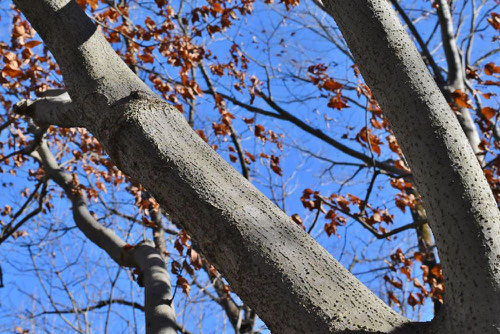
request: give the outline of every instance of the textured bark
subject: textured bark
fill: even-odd
[[[145,241],[134,247],[132,254],[138,268],[140,269],[145,290],[145,305],[144,303],[146,322],[146,333],[151,334],[176,334],[179,327],[176,322],[172,291],[169,275],[166,263],[152,241]]]
[[[349,1],[329,0],[325,5],[338,24],[356,60],[365,79],[381,105],[409,162],[419,190],[423,197],[431,225],[435,234],[446,281],[445,304],[434,324],[445,333],[497,333],[500,328],[500,291],[500,213],[477,160],[456,118],[451,111],[416,49],[386,0],[353,0]]]
[[[185,226],[198,243],[205,256],[223,272],[239,295],[264,314],[263,318],[274,331],[285,333],[301,333],[311,331],[315,333],[326,333],[346,330],[391,331],[405,323],[405,319],[396,314],[361,284],[308,235],[224,161],[192,131],[181,114],[164,102],[135,91],[129,101],[109,107],[105,105],[95,106],[116,120],[95,130],[102,143],[108,143],[106,148],[120,168],[150,189],[154,196],[171,215]]]
[[[236,292],[260,315],[273,331],[280,333],[325,333],[348,330],[391,331],[408,321],[397,314],[365,287],[296,224],[232,168],[193,132],[181,114],[166,103],[153,96],[148,89],[119,58],[77,5],[67,0],[51,0],[37,1],[17,0],[17,4],[50,48],[61,68],[69,94],[82,113],[83,124],[98,138],[118,167],[146,187],[168,213],[183,225],[196,241],[205,256],[222,272]]]
[[[28,116],[32,119],[34,123],[40,127],[47,127],[50,125],[56,125],[62,127],[77,127],[81,126],[82,122],[78,117],[80,114],[78,110],[74,110],[75,105],[72,102],[68,94],[64,91],[56,91],[49,96],[40,98],[34,101],[24,100],[19,101],[13,108],[16,113]]]

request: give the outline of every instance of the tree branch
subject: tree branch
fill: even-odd
[[[42,163],[48,177],[61,186],[72,203],[73,217],[77,226],[92,242],[105,251],[118,264],[122,266],[139,268],[142,275],[145,289],[145,312],[147,333],[176,333],[175,313],[172,302],[173,298],[168,270],[162,256],[155,248],[152,241],[144,241],[137,245],[133,246],[128,245],[110,229],[105,227],[95,220],[88,209],[87,202],[84,194],[76,185],[71,176],[63,171],[56,161],[46,143],[43,140],[33,156]]]
[[[246,162],[241,144],[237,134],[231,122],[228,126],[230,131],[230,135],[233,143],[236,149],[242,170],[242,174],[246,179],[250,181],[249,169]],[[208,75],[206,69],[201,62],[198,67],[199,67],[211,94],[215,99],[217,93],[212,81]]]
[[[72,308],[59,310],[47,311],[32,315],[32,317],[36,317],[47,314],[63,314],[80,313],[84,313],[105,307],[112,304],[116,304],[128,306],[132,307],[144,312],[145,311],[144,306],[138,303],[125,300],[121,299],[110,299],[104,300],[99,301],[93,305],[90,305],[86,307],[76,309]]]
[[[399,4],[398,0],[390,0],[393,5],[398,13],[406,24],[408,28],[414,37],[423,53],[423,58],[426,63],[432,68],[434,76],[438,85],[438,86],[444,87],[445,82],[440,69],[436,63],[428,48],[426,43],[423,40],[420,34],[413,23],[404,10]]]
[[[447,84],[444,91],[448,100],[452,103],[454,102],[450,95],[457,90],[465,91],[465,82],[464,69],[454,33],[453,20],[450,8],[447,0],[437,0],[438,5],[437,10],[439,21],[441,28],[441,32],[443,47],[445,52],[448,68]],[[465,133],[472,148],[478,159],[482,160],[481,152],[479,148],[480,140],[478,131],[469,111],[467,108],[460,108],[457,117],[462,128]]]
[[[448,75],[447,82],[449,86],[459,90],[463,85],[463,80],[464,76],[462,63],[455,37],[453,24],[453,20],[448,2],[448,0],[437,0],[437,11],[440,24],[444,52],[445,52],[448,68]]]
[[[22,100],[16,103],[13,109],[17,114],[29,116],[33,120],[35,124],[41,127],[46,127],[53,125],[66,128],[73,127],[79,127],[83,126],[83,122],[81,118],[81,114],[76,106],[72,102],[68,94],[57,89],[58,95],[51,95],[39,98],[34,101],[26,100]]]

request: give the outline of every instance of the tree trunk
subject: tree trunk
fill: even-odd
[[[348,330],[391,331],[407,322],[373,294],[276,206],[230,166],[190,128],[183,116],[175,109],[155,96],[116,54],[100,32],[74,1],[64,0],[17,0],[15,2],[49,47],[61,68],[68,92],[81,114],[74,118],[95,135],[120,169],[147,188],[166,211],[188,231],[209,261],[221,271],[233,288],[261,317],[275,333],[325,333]],[[76,110],[71,107],[60,110]]]
[[[343,34],[364,78],[373,91],[392,127],[413,172],[419,192],[422,194],[431,225],[436,236],[439,254],[444,270],[446,291],[444,305],[434,324],[445,333],[496,332],[500,329],[500,290],[500,213],[479,164],[463,131],[425,65],[416,48],[400,23],[387,0],[327,0],[324,5],[334,18]]]

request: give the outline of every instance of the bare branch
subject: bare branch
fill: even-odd
[[[42,315],[51,314],[58,314],[85,313],[93,310],[102,308],[112,304],[116,304],[129,306],[137,309],[144,312],[144,306],[138,303],[125,300],[121,299],[109,299],[105,300],[99,301],[93,305],[88,306],[83,308],[79,308],[75,310],[74,308],[58,310],[46,311],[37,314],[33,314],[32,317],[38,317]]]
[[[406,24],[408,28],[414,37],[423,53],[423,58],[426,63],[431,67],[438,86],[444,86],[445,82],[440,69],[438,65],[437,65],[426,44],[410,18],[408,16],[397,0],[391,0],[391,2],[395,8],[398,13]]]
[[[71,127],[79,127],[83,126],[82,115],[81,111],[75,106],[66,92],[60,93],[60,90],[55,90],[56,94],[48,94],[44,97],[39,98],[34,101],[22,100],[16,103],[13,109],[15,113],[28,116],[33,119],[35,124],[41,127],[46,127],[52,125],[68,128]]]
[[[146,324],[148,332],[155,333],[162,331],[162,333],[176,333],[177,325],[175,319],[175,314],[169,274],[162,255],[157,251],[151,241],[144,241],[137,245],[133,246],[128,245],[110,229],[106,228],[94,219],[88,209],[87,202],[85,196],[75,184],[71,176],[63,171],[56,161],[44,140],[36,152],[38,158],[45,170],[48,177],[55,181],[63,189],[73,205],[73,217],[78,228],[95,244],[107,252],[114,261],[120,265],[140,269],[145,289]]]
[[[73,205],[73,216],[76,224],[81,231],[93,242],[108,253],[114,261],[120,265],[128,267],[134,267],[135,265],[131,258],[129,253],[126,248],[126,243],[111,230],[105,227],[95,220],[88,209],[87,201],[83,192],[76,187],[72,177],[60,168],[46,143],[45,144],[44,140],[36,152],[48,177],[52,179],[63,189]]]
[[[450,94],[458,90],[465,92],[465,83],[464,68],[458,48],[454,31],[453,20],[448,0],[437,0],[438,6],[437,10],[439,21],[441,28],[441,32],[443,47],[445,52],[448,68],[447,84],[444,88],[444,92],[449,100],[453,103]],[[469,111],[467,108],[460,108],[457,117],[461,126],[464,131],[471,146],[478,159],[482,161],[481,152],[479,148],[480,140],[478,131]]]

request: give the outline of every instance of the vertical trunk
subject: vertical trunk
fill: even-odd
[[[500,213],[472,149],[459,124],[439,90],[415,47],[401,25],[387,0],[328,0],[325,4],[339,26],[360,68],[361,72],[380,103],[407,158],[415,177],[418,188],[424,199],[431,225],[436,236],[445,275],[447,291],[443,309],[440,313],[436,323],[448,332],[458,333],[469,332],[470,328],[489,333],[500,328],[500,318],[492,315],[500,313],[500,227]]]

